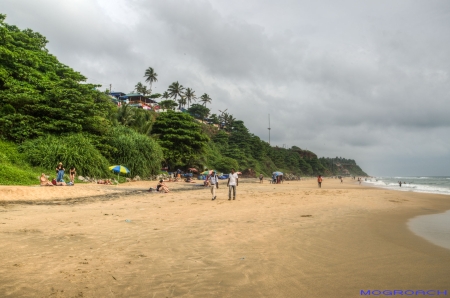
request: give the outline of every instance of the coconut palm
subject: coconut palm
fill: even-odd
[[[200,101],[204,103],[203,104],[206,108],[206,103],[211,103],[212,100],[209,95],[205,93],[206,94],[204,94],[200,97]]]
[[[187,101],[185,96],[181,96],[181,97],[178,101],[179,105],[179,109],[180,109],[186,105]]]
[[[152,67],[148,67],[145,72],[144,78],[145,76],[146,80],[146,83],[147,81],[150,85],[150,90],[149,88],[148,92],[150,95],[152,91],[152,83],[156,81],[157,81],[157,74]]]
[[[195,90],[194,92],[191,88],[187,88],[184,94],[184,97],[185,95],[187,101],[188,107],[189,109],[190,103],[193,101],[191,100],[196,101],[197,98],[195,94]]]
[[[170,96],[168,92],[166,91],[162,94],[162,98],[166,99],[167,100]]]
[[[176,82],[174,82],[169,86],[168,91],[170,97],[174,99],[174,101],[178,101],[177,100],[178,95],[181,99],[182,98],[184,94],[183,95],[184,88],[178,81]],[[181,103],[180,106],[181,108]]]
[[[133,109],[130,105],[126,104],[124,104],[118,109],[117,118],[118,122],[125,126],[128,126],[132,124],[135,120],[135,109]]]
[[[135,86],[135,90],[136,92],[141,94],[145,96],[146,95],[150,92],[149,91],[145,85],[144,85],[140,82],[138,82]]]

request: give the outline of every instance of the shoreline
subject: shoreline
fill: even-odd
[[[182,184],[173,187],[181,190],[164,194],[136,193],[128,195],[118,193],[113,200],[82,201],[67,205],[0,204],[0,230],[3,240],[0,244],[0,296],[10,297],[31,295],[69,297],[82,293],[85,297],[116,296],[141,297],[200,297],[207,296],[230,297],[328,297],[360,297],[360,290],[377,289],[419,290],[424,289],[448,290],[450,251],[432,244],[409,230],[405,222],[416,216],[439,213],[450,209],[450,201],[446,196],[390,191],[366,185],[355,185],[347,178],[342,185],[333,179],[324,179],[321,190],[314,180],[298,181],[286,181],[280,185],[249,183],[239,183],[237,201],[228,201],[223,181],[219,187],[217,200],[211,201],[209,189],[182,191]],[[141,182],[122,187],[126,192],[141,187],[146,190],[156,182]],[[78,193],[98,193],[98,186],[85,190],[81,184]],[[101,194],[108,196],[113,194],[100,189]]]

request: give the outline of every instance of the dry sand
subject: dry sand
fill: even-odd
[[[450,290],[450,251],[434,245],[407,230],[406,221],[416,215],[438,213],[450,209],[450,197],[446,196],[390,191],[356,185],[349,179],[340,184],[338,180],[325,179],[320,190],[315,181],[286,182],[282,185],[260,184],[254,180],[240,181],[237,201],[227,201],[227,188],[222,181],[216,201],[211,201],[209,190],[184,183],[167,184],[176,191],[166,194],[144,192],[156,182],[137,182],[117,187],[101,185],[77,185],[73,187],[0,187],[0,297],[360,297],[360,290]]]

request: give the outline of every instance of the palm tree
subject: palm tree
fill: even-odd
[[[206,94],[204,94],[200,97],[200,101],[202,101],[204,106],[206,107],[206,103],[211,103],[212,100],[209,95],[205,93]]]
[[[225,112],[226,110],[219,116],[219,119],[221,123],[223,123],[225,131],[231,131],[231,129],[235,120],[237,120],[230,114]]]
[[[188,109],[192,100],[195,101],[196,101],[197,98],[195,94],[195,90],[194,92],[191,88],[187,88],[184,94],[184,97],[185,95],[187,101],[188,107]]]
[[[168,92],[166,91],[162,94],[162,98],[166,99],[167,100],[170,96]]]
[[[180,96],[182,97],[178,100],[179,106],[180,111],[182,107],[185,107],[186,103],[187,103],[186,98],[185,96]]]
[[[118,122],[125,126],[130,126],[135,120],[135,109],[134,109],[129,105],[128,104],[124,104],[118,109],[117,118]]]
[[[180,96],[181,99],[183,96],[184,87],[177,82],[179,81],[175,82],[174,82],[169,86],[168,91],[170,97],[174,99],[174,101],[177,101],[177,96]],[[180,106],[181,108],[181,103]]]
[[[152,91],[152,83],[156,81],[157,81],[157,74],[152,67],[148,67],[145,72],[144,78],[145,77],[146,78],[146,82],[149,82],[150,86],[149,93],[150,95]]]
[[[140,82],[138,82],[135,86],[135,90],[136,92],[141,94],[145,96],[149,91],[145,85],[144,85]]]

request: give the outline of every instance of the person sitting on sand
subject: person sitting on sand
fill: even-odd
[[[157,185],[156,190],[160,192],[168,193],[170,191],[168,187],[165,184],[162,179],[161,179]]]
[[[40,177],[40,185],[43,186],[53,186],[53,184],[48,179],[44,173],[42,173]]]
[[[185,182],[190,183],[191,181],[191,177],[188,176],[185,180]]]
[[[63,162],[59,162],[59,163],[56,168],[57,177],[56,180],[58,182],[64,181],[63,180],[65,169],[62,163]]]

